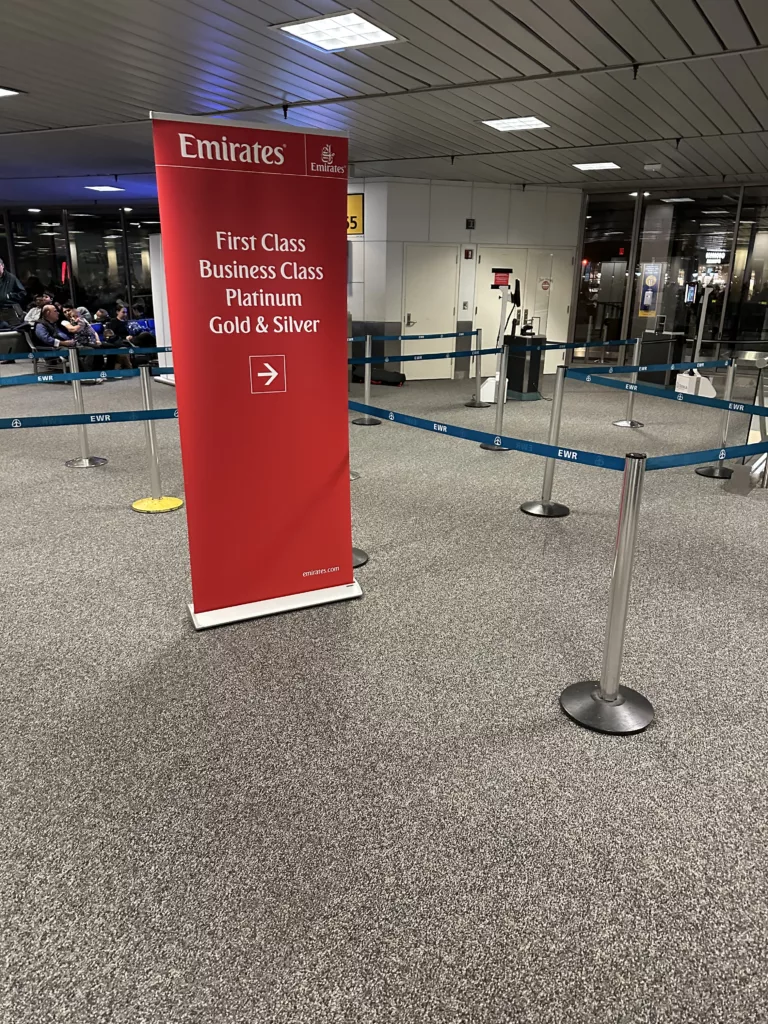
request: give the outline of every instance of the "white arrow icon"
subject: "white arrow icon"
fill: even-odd
[[[269,379],[265,382],[265,386],[271,385],[278,375],[278,372],[268,363],[264,361],[264,365],[269,372],[261,372],[256,375],[259,377],[268,377]]]

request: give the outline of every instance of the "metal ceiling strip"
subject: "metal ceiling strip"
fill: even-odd
[[[700,78],[695,75],[689,65],[675,64],[659,70],[662,82],[666,77],[667,81],[664,91],[674,102],[680,104],[684,112],[697,128],[700,135],[707,135],[738,130],[738,125],[712,94],[702,84]]]
[[[441,17],[446,18],[451,12],[460,11],[461,17],[451,14],[452,24],[472,38],[476,38],[486,47],[492,47],[495,53],[517,70],[525,74],[540,71],[565,70],[574,66],[544,43],[507,9],[503,8],[492,0],[473,0],[464,12],[454,1],[450,6],[444,5],[439,8]],[[482,37],[477,33],[482,25]]]
[[[247,67],[254,71],[263,67],[269,69],[269,81],[261,84],[277,98],[281,92],[295,92],[297,97],[301,96],[296,80],[306,79],[330,94],[355,95],[371,89],[379,91],[395,84],[391,79],[361,71],[354,63],[345,58],[308,48],[303,44],[279,33],[264,32],[256,33],[240,22],[223,18],[195,0],[153,0],[154,4],[169,10],[218,34],[227,40],[226,45],[248,61]]]
[[[610,37],[613,41],[635,60],[655,60],[665,56],[612,0],[578,0],[579,5]]]
[[[700,9],[694,0],[655,0],[656,4],[695,53],[699,54],[716,52],[722,49],[722,43],[709,22],[702,14]]]
[[[718,59],[718,65],[728,80],[731,86],[740,97],[748,97],[750,111],[762,129],[768,129],[768,94],[763,84],[757,79],[748,60],[740,55],[728,56]],[[766,81],[768,84],[768,66],[766,72]]]
[[[766,166],[757,154],[760,144],[759,135],[755,133],[730,138],[727,143],[728,149],[741,163],[745,170],[738,173],[750,172],[755,173],[766,171]],[[754,140],[755,146],[750,145],[748,140]]]
[[[366,0],[365,9],[375,21],[395,33],[400,34],[417,53],[431,53],[445,63],[446,68],[453,68],[453,74],[448,76],[450,80],[457,82],[457,73],[463,74],[468,82],[485,79],[490,75],[509,74],[511,66],[497,60],[456,31],[412,3],[405,6],[399,0],[391,7],[391,0]]]
[[[603,65],[622,64],[631,58],[603,31],[593,22],[573,0],[533,0],[546,16],[550,18],[587,48]]]
[[[765,0],[740,0],[740,6],[745,17],[749,22],[752,30],[756,38],[763,44],[768,43],[768,5]]]
[[[717,101],[735,123],[737,127],[743,131],[753,131],[760,130],[762,126],[759,120],[755,117],[746,101],[731,84],[726,76],[720,69],[720,62],[723,58],[710,61],[705,65],[699,64],[692,66],[691,71],[701,83],[701,89],[705,91]]]
[[[691,55],[693,51],[666,15],[665,11],[659,8],[653,0],[632,0],[632,4],[624,4],[623,13],[629,21],[651,41],[663,58],[679,58]]]
[[[758,45],[758,40],[736,0],[698,0],[699,6],[702,12],[727,49]]]
[[[595,145],[609,142],[612,134],[607,132],[604,126],[588,118],[584,118],[581,111],[574,108],[545,87],[543,83],[538,81],[533,83],[514,84],[514,90],[527,97],[531,108],[542,113],[538,114],[550,123],[572,125],[576,131],[587,135],[585,145]],[[496,86],[500,90],[506,92],[508,86]]]
[[[546,46],[574,68],[591,67],[597,63],[595,55],[574,36],[558,23],[556,19],[544,11],[531,0],[514,0],[513,5],[507,0],[502,0],[505,12],[519,23],[524,25]],[[500,0],[490,0],[498,4]]]

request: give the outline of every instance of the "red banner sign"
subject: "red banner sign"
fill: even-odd
[[[153,122],[156,167],[186,496],[195,626],[199,628],[360,595],[352,570],[347,398],[346,233],[347,140],[341,137],[210,122],[155,118]]]

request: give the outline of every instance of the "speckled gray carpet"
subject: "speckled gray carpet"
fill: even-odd
[[[184,516],[139,517],[128,506],[146,491],[142,423],[93,428],[92,449],[110,460],[104,469],[76,472],[62,466],[77,451],[73,428],[1,432],[0,441],[2,536],[2,791],[0,805],[2,952],[0,1019],[8,1024],[638,1024],[755,1024],[766,1020],[765,950],[768,933],[765,658],[766,492],[739,499],[687,469],[649,474],[642,514],[623,679],[654,701],[658,719],[645,734],[617,739],[584,731],[562,715],[556,699],[564,685],[598,674],[621,474],[567,465],[558,465],[553,496],[574,510],[567,519],[542,522],[520,514],[518,504],[539,494],[543,463],[530,455],[482,453],[474,444],[386,423],[376,428],[351,427],[355,539],[372,557],[359,573],[365,599],[197,634],[190,628]],[[717,444],[719,414],[639,396],[635,413],[648,425],[633,434],[608,426],[624,409],[619,393],[570,382],[564,409],[562,443],[611,453],[683,451]],[[464,409],[472,385],[456,381],[375,389],[374,403],[491,430],[494,412]],[[1,416],[70,411],[70,389],[48,385],[0,391]],[[506,432],[545,440],[549,403],[509,404]],[[136,380],[87,389],[89,411],[140,407]],[[182,494],[176,423],[158,422],[165,493]],[[155,403],[174,404],[174,389],[154,384]],[[733,442],[744,440],[744,417],[733,418]]]

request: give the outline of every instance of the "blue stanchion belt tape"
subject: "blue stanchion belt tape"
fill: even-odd
[[[566,375],[586,382],[618,389],[624,391],[631,391],[665,399],[695,404],[716,409],[720,409],[764,417],[768,416],[768,407],[759,406],[720,399],[712,399],[683,392],[677,392],[653,385],[637,383],[628,383],[618,380],[606,375],[593,375],[589,372],[580,369],[576,370],[569,368]]]
[[[498,348],[486,348],[488,349],[456,351],[441,353],[432,353],[412,355],[398,355],[348,359],[348,365],[378,364],[440,359],[445,358],[458,358],[497,353],[502,350]]]
[[[516,450],[522,452],[573,463],[620,471],[624,471],[625,459],[614,456],[605,455],[502,436],[411,416],[355,402],[349,400],[348,405],[350,410],[390,421],[440,434]]]
[[[648,459],[646,463],[646,471],[693,465],[706,462],[721,461],[728,459],[748,458],[753,455],[768,452],[768,441],[703,451],[653,457]]]
[[[372,341],[409,340],[424,340],[448,338],[473,337],[477,335],[476,329],[475,331],[452,333],[424,334],[385,336],[372,336]]]
[[[92,371],[84,371],[72,373],[26,374],[7,377],[0,377],[0,387],[47,383],[58,383],[76,380],[87,381],[96,381],[111,379],[138,377],[141,372],[137,369],[130,370]],[[158,376],[174,373],[173,368],[167,368],[151,367],[151,376]]]
[[[580,366],[570,368],[575,371],[593,374],[610,374],[615,375],[636,372],[684,371],[689,369],[716,368],[729,367],[731,360],[725,360],[663,364],[648,364],[628,366],[591,366],[587,368]]]
[[[410,355],[373,356],[368,358],[348,359],[348,365],[379,364],[430,360],[448,358],[460,358],[486,354],[498,354],[502,348],[495,347],[476,350],[455,351],[440,353],[430,353]],[[518,352],[558,350],[585,346],[570,344],[545,343],[534,345],[508,345],[509,352]],[[476,332],[465,335],[430,335],[418,336],[419,339],[450,337],[475,336]],[[598,342],[586,344],[603,346],[607,343]],[[372,340],[385,340],[381,337]],[[399,340],[408,340],[406,337]],[[394,337],[387,340],[394,340]]]
[[[154,354],[171,351],[171,347],[133,348],[113,348],[105,345],[97,347],[77,347],[78,354],[96,354],[109,356],[119,354]],[[7,359],[13,361],[33,359],[67,358],[70,349],[66,347],[58,348],[42,348],[36,352],[12,353],[7,353]]]
[[[166,409],[93,413],[50,416],[0,418],[0,429],[10,429],[44,427],[66,426],[76,424],[97,424],[160,419],[169,419],[178,418],[178,411],[174,408]]]

